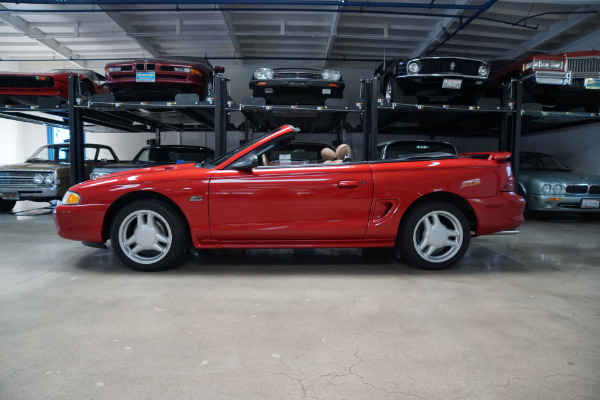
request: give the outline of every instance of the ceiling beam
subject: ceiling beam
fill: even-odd
[[[30,38],[49,49],[57,55],[70,61],[73,56],[72,52],[67,48],[59,44],[56,40],[49,38],[41,31],[36,28],[31,28],[26,21],[7,12],[3,13],[0,13],[0,21],[1,21]],[[0,10],[6,10],[8,9],[0,4]],[[76,65],[83,66],[75,61],[73,61]]]
[[[221,13],[227,27],[227,33],[229,37],[234,50],[234,56],[242,58],[244,57],[244,53],[242,47],[238,38],[235,32],[235,27],[231,16],[229,12],[221,10]],[[238,62],[243,66],[243,59]],[[223,6],[219,6],[219,10],[220,8]]]
[[[329,57],[336,39],[337,35],[337,31],[340,17],[340,13],[334,13],[332,19],[330,32],[327,45],[325,48],[324,57],[327,58]],[[323,68],[325,65],[325,61],[323,61],[322,64]],[[338,6],[338,10],[342,9]]]
[[[505,58],[512,59],[520,58],[524,54],[531,51],[535,51],[536,47],[541,46],[567,31],[577,25],[582,24],[588,20],[593,18],[597,15],[594,13],[585,13],[581,14],[570,14],[566,20],[552,24],[547,32],[540,33],[534,36],[531,40],[526,43],[526,48],[518,48],[505,54]],[[590,7],[586,6],[576,11],[581,12],[590,11]]]
[[[160,53],[151,42],[143,37],[135,36],[135,34],[139,33],[137,29],[132,25],[128,19],[124,17],[118,12],[109,11],[105,13],[109,17],[128,35],[146,52],[155,58],[160,57]],[[107,7],[99,5],[98,7],[103,10]]]

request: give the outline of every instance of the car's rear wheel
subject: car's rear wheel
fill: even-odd
[[[169,204],[156,200],[149,199],[132,202],[118,212],[111,227],[111,240],[113,249],[120,260],[135,270],[144,271],[158,271],[172,268],[178,265],[183,259],[188,242],[187,225],[183,217]]]
[[[403,219],[397,241],[397,247],[404,259],[422,269],[434,270],[447,268],[457,263],[464,255],[470,243],[470,232],[468,220],[462,211],[453,205],[439,201],[432,201],[416,207]]]
[[[16,201],[14,200],[1,200],[0,198],[0,212],[9,212],[13,209],[16,204]]]

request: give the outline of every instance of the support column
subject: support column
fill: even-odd
[[[76,107],[76,94],[79,83],[79,76],[72,74],[68,78],[68,109],[69,119],[70,141],[70,185],[72,186],[83,181],[90,177],[85,176],[84,159],[84,137],[82,111]]]

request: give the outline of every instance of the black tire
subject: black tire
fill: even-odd
[[[9,212],[13,209],[16,204],[16,201],[14,200],[1,200],[0,198],[0,212],[5,212],[3,213]]]
[[[93,91],[92,87],[89,83],[85,82],[82,82],[81,85],[81,93],[80,93],[83,98],[87,100],[91,100],[92,94],[93,96]]]
[[[111,240],[112,246],[118,258],[125,264],[135,270],[147,272],[159,271],[173,268],[179,265],[185,255],[189,239],[187,224],[185,220],[171,205],[158,200],[148,199],[135,201],[127,205],[117,213],[111,227]]]
[[[437,270],[449,268],[462,259],[470,243],[470,230],[468,220],[462,211],[451,204],[440,201],[432,201],[418,206],[403,218],[397,240],[397,247],[404,260],[422,269],[431,270]]]

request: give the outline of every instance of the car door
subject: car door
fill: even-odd
[[[359,239],[364,237],[367,228],[373,193],[373,180],[369,164],[327,164],[322,165],[283,167],[257,167],[249,171],[227,170],[215,171],[209,183],[209,210],[211,235],[217,240],[263,240],[267,241],[280,240],[340,240]]]

